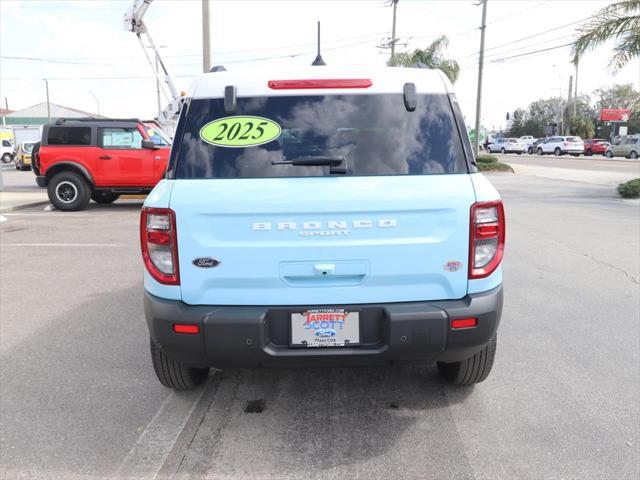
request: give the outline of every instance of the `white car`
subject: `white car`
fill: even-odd
[[[532,143],[536,141],[536,137],[535,139],[534,137],[529,135],[527,135],[519,137],[519,140],[527,146],[531,145]]]
[[[491,153],[496,153],[498,152],[503,154],[508,153],[515,153],[522,154],[526,149],[526,145],[520,139],[512,138],[498,138],[495,142],[488,145],[488,151]]]
[[[10,140],[6,139],[2,139],[1,141],[0,158],[3,163],[10,163],[14,158],[15,154],[15,150],[13,145]]]
[[[551,154],[558,156],[568,153],[574,156],[577,156],[584,153],[584,143],[580,136],[554,136],[539,144],[536,151],[538,155]]]

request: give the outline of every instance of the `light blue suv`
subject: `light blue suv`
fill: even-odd
[[[505,239],[505,217],[499,194],[477,169],[459,107],[447,78],[439,71],[399,68],[338,70],[326,66],[283,72],[216,72],[203,75],[193,86],[182,109],[166,175],[147,198],[141,216],[141,238],[144,263],[145,312],[150,332],[153,364],[161,384],[174,389],[194,388],[206,378],[210,367],[312,367],[437,362],[443,377],[456,384],[472,384],[485,380],[492,367],[503,300],[501,263]]]

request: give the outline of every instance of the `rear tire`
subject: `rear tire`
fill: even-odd
[[[177,390],[188,390],[193,389],[202,384],[206,379],[209,372],[209,368],[203,368],[189,367],[165,354],[154,341],[150,338],[150,349],[154,369],[158,379],[163,386]]]
[[[48,185],[48,195],[51,202],[57,209],[64,211],[75,211],[82,210],[86,208],[90,200],[91,189],[87,181],[79,174],[72,171],[64,171],[53,176]]]
[[[605,157],[610,159],[613,158],[613,155],[611,151],[606,151],[605,153]]]
[[[94,191],[91,195],[91,199],[97,203],[104,204],[109,204],[113,202],[119,198],[119,194],[116,194],[111,192],[101,191]]]
[[[501,149],[501,153],[504,154],[506,153],[505,149],[503,146]]]
[[[637,152],[633,151],[632,151],[629,156],[630,159],[637,159],[638,157],[638,156]]]
[[[586,149],[585,156],[592,156],[593,154],[592,150],[591,149],[588,149],[587,151]]]
[[[537,150],[537,154],[540,156],[542,156],[544,154],[543,150],[539,147]]]
[[[556,149],[554,151],[555,156],[561,156],[562,154],[562,150],[561,152],[560,148],[556,147]]]
[[[482,382],[487,378],[493,366],[497,344],[497,337],[494,333],[494,335],[484,348],[473,356],[459,362],[445,363],[439,361],[438,366],[441,375],[449,382],[456,385],[470,385]]]
[[[1,159],[3,163],[10,163],[13,159],[12,155],[8,153],[6,153],[2,155]]]

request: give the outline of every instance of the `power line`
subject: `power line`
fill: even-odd
[[[141,57],[135,56],[131,56],[125,57],[121,56],[115,57],[46,57],[0,56],[1,59],[20,60],[39,61],[51,63],[97,65],[106,63],[96,62],[96,60],[107,60],[120,61],[124,59],[138,59]],[[242,53],[250,53],[263,51],[282,50],[299,47],[312,46],[316,46],[315,42],[307,43],[294,44],[283,46],[256,48],[241,50],[220,50],[222,51],[213,50],[213,54],[218,55],[226,55]],[[338,38],[331,40],[323,40],[323,44],[329,44],[351,40],[363,39],[365,38],[376,39],[389,32],[380,32],[370,34]],[[202,57],[202,53],[195,53],[193,54],[179,54],[162,56],[166,58]]]
[[[539,32],[535,34],[524,37],[502,44],[491,47],[485,49],[485,52],[497,49],[505,46],[509,46],[522,41],[540,36],[550,32],[559,30],[585,21],[595,17],[597,15],[591,15],[591,16],[549,29]],[[461,57],[461,59],[469,58],[475,56],[480,52],[474,52],[474,53]]]
[[[316,53],[313,51],[305,51],[290,54],[239,60],[224,61],[225,64],[244,63],[261,61],[284,58],[292,58],[304,55]],[[103,77],[97,76],[95,77],[48,77],[49,80],[121,80],[148,79],[151,77],[143,76],[115,77]],[[368,40],[324,49],[326,51],[337,50],[354,46],[371,43],[378,40],[376,39],[372,39]],[[18,77],[1,77],[2,80],[36,80],[41,81],[41,79]],[[199,75],[175,75],[176,78],[187,78],[196,77]]]

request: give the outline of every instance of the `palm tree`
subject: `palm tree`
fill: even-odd
[[[411,53],[407,52],[395,54],[387,63],[390,66],[399,66],[410,67],[420,63],[425,65],[427,68],[438,69],[442,70],[452,83],[455,83],[459,76],[460,66],[455,60],[444,58],[444,50],[448,46],[449,40],[444,34],[436,39],[425,49],[416,49]]]
[[[572,50],[573,62],[576,63],[583,54],[610,39],[617,39],[614,49],[615,53],[609,63],[615,72],[620,69],[631,60],[636,57],[640,56],[640,0],[622,0],[605,7],[592,17],[592,20],[577,30],[580,35],[574,44]]]

